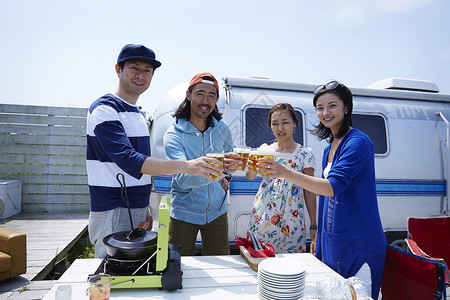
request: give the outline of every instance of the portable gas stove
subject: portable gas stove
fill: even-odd
[[[170,206],[170,200],[168,196],[162,196],[159,208],[158,228],[157,237],[157,248],[155,252],[145,259],[130,260],[118,259],[108,256],[103,260],[94,274],[107,274],[112,276],[111,288],[158,288],[170,291],[182,288],[182,277],[180,248],[175,245],[168,244],[169,232],[169,224],[170,216],[169,212]]]

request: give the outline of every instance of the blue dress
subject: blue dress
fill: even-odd
[[[379,214],[376,192],[375,170],[374,163],[374,147],[368,136],[357,129],[351,129],[341,142],[337,149],[327,178],[331,183],[334,193],[334,197],[319,196],[318,235],[316,249],[316,256],[338,273],[346,278],[354,276],[366,261],[369,265],[371,270],[372,284],[372,298],[376,299],[380,289],[384,267],[384,262],[387,242],[383,230]],[[330,144],[324,151],[322,163],[322,171],[326,166],[330,149]]]

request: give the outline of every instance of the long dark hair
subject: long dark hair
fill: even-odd
[[[342,100],[347,110],[347,114],[344,114],[344,118],[342,123],[337,133],[334,137],[330,128],[325,127],[321,121],[313,130],[309,130],[312,134],[317,136],[321,140],[326,139],[329,143],[333,142],[334,138],[340,138],[344,136],[352,125],[352,121],[351,116],[353,107],[352,94],[350,90],[342,83],[338,83],[337,87],[330,89],[324,88],[314,95],[313,102],[314,107],[316,107],[316,103],[318,98],[322,95],[329,93],[335,94],[340,100]]]
[[[190,119],[191,115],[191,103],[186,97],[183,101],[179,106],[176,111],[173,115],[177,120],[180,119],[184,119],[188,121]],[[213,120],[212,117],[213,117],[218,120],[218,121],[222,119],[222,115],[219,111],[216,104],[213,111],[211,113],[207,118],[206,123],[206,128],[214,126]],[[191,93],[196,84],[188,89],[188,93],[191,94]]]

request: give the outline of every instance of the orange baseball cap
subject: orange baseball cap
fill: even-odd
[[[188,89],[189,89],[195,85],[201,83],[205,83],[213,85],[216,89],[217,90],[217,94],[219,94],[219,87],[218,82],[214,76],[210,73],[206,72],[205,73],[201,73],[196,75],[191,79]]]

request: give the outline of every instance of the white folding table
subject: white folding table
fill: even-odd
[[[229,299],[259,299],[257,289],[257,272],[253,271],[241,255],[229,255],[227,256],[193,256],[181,258],[183,275],[182,280],[182,289],[170,292],[153,288],[143,289],[112,289],[110,299],[130,300],[135,299],[206,299],[210,300]],[[48,300],[55,300],[55,291],[58,285],[67,284],[72,285],[72,299],[89,299],[86,295],[87,281],[88,274],[94,273],[101,263],[101,259],[77,259],[55,284],[43,299]],[[316,282],[324,279],[329,275],[340,276],[330,268],[312,255],[304,253],[302,254],[284,254],[276,256],[295,259],[301,261],[306,266],[306,279],[304,296],[317,296],[315,289]]]

